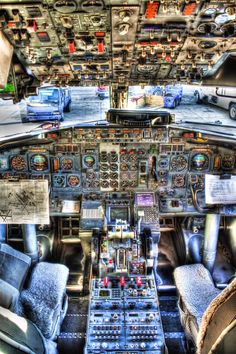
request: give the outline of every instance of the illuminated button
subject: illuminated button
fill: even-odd
[[[72,54],[75,52],[75,42],[72,40],[68,42],[68,45],[69,53]]]
[[[103,39],[99,39],[98,42],[98,53],[104,53],[104,43]]]
[[[109,281],[108,277],[105,277],[103,281],[104,286],[107,287],[108,287]]]
[[[137,277],[136,279],[136,283],[138,287],[141,287],[142,283],[142,278],[141,277]]]

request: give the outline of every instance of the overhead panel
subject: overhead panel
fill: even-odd
[[[111,11],[112,25],[112,48],[113,70],[113,78],[121,82],[125,82],[130,77],[131,69],[131,65],[133,60],[134,48],[137,26],[138,22],[139,8],[138,6],[128,6],[118,7],[114,6]]]

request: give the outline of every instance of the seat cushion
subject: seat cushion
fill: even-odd
[[[9,309],[14,312],[15,311],[17,310],[17,306],[19,297],[19,291],[11,285],[4,281],[5,280],[0,279],[0,306]]]
[[[19,290],[21,290],[23,286],[27,273],[31,264],[31,258],[23,253],[16,250],[10,246],[6,244],[0,243],[0,278]]]
[[[213,281],[209,272],[202,264],[193,264],[191,265],[187,265],[176,268],[174,272],[174,277],[176,285],[181,301],[188,313],[190,315],[195,318],[198,326],[199,326],[204,312],[210,303],[216,296],[220,294],[220,290],[215,287]]]
[[[38,326],[46,338],[52,338],[56,335],[66,308],[65,303],[65,297],[66,285],[69,271],[67,267],[61,264],[57,264],[42,262],[35,266],[30,279],[28,288],[22,291],[20,298],[22,307],[22,314],[28,318]]]
[[[19,316],[12,312],[7,309],[0,307],[0,348],[5,350],[2,351],[7,354],[10,353],[22,353],[27,351],[22,350],[17,351],[17,347],[19,350],[19,345],[26,348],[30,349],[33,353],[42,354],[46,354],[46,343],[42,335],[35,325],[31,322],[26,319]]]
[[[224,354],[234,354],[236,346],[236,336],[235,338],[236,330],[236,277],[209,305],[202,318],[201,325],[199,330],[197,344],[198,354],[206,354],[210,352]]]

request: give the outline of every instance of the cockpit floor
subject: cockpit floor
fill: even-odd
[[[178,309],[177,306],[177,295],[171,295],[167,294],[159,294],[159,299],[160,309],[165,339],[169,354],[183,354],[187,353],[185,339],[185,335],[180,322]]]
[[[70,297],[69,300],[69,304],[67,313],[62,325],[61,332],[58,338],[58,348],[59,354],[82,354],[85,343],[85,338],[87,321],[87,317],[89,301],[89,296],[84,296],[82,297],[76,297],[78,298]]]

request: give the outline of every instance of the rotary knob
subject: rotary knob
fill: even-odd
[[[140,343],[140,347],[141,349],[145,349],[146,348],[146,344],[147,343],[144,342]]]

